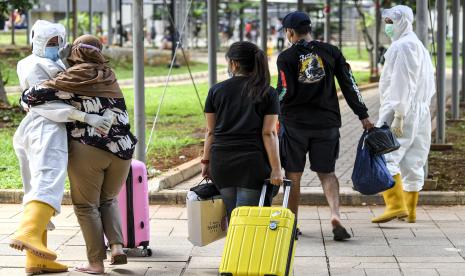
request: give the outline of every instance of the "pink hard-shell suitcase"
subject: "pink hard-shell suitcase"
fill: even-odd
[[[142,247],[141,256],[151,256],[152,252],[148,247],[150,238],[149,205],[148,183],[146,167],[143,162],[136,160],[132,160],[128,177],[118,196],[118,202],[121,215],[123,237],[124,239],[124,248],[132,249]]]

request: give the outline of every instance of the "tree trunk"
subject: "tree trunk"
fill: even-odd
[[[6,104],[8,106],[9,104],[4,85],[3,77],[1,71],[0,72],[0,102]]]
[[[11,19],[10,17],[11,27],[11,44],[14,45],[15,45],[15,26],[14,22],[15,24],[14,15],[14,9],[11,13]]]
[[[361,26],[366,49],[368,51],[370,58],[370,75],[373,76],[374,68],[374,60],[373,56],[374,52],[374,45],[372,37],[370,36],[364,13],[360,4],[359,5],[359,0],[354,0],[354,4],[357,11],[358,12],[362,22]]]
[[[358,58],[360,59],[362,58],[361,47],[361,38],[360,33],[357,29],[357,50]]]
[[[73,24],[72,32],[73,38],[73,42],[78,36],[78,17],[77,4],[77,0],[73,0],[72,2],[72,6]]]
[[[239,40],[242,41],[244,40],[244,11],[243,0],[239,0],[240,5],[239,14],[240,23],[239,28]],[[278,11],[279,13],[279,9],[278,7]]]

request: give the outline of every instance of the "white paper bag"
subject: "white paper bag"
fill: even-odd
[[[220,197],[215,199],[205,200],[197,201],[199,200],[186,200],[187,207],[188,227],[188,238],[191,243],[196,246],[204,246],[209,244],[226,236],[227,230],[227,214],[225,205]]]

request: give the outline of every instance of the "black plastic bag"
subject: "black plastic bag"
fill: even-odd
[[[358,145],[356,158],[352,175],[352,180],[355,190],[365,195],[371,195],[379,193],[389,189],[393,187],[395,183],[394,180],[386,166],[386,162],[383,155],[373,155],[368,148],[364,145],[364,141],[367,137],[367,131],[365,131],[360,140]]]
[[[199,197],[203,199],[207,199],[220,195],[220,193],[216,186],[206,178],[205,178],[198,185],[191,188],[190,191],[194,192]],[[205,183],[202,182],[206,181],[205,182]]]
[[[369,130],[366,136],[365,140],[365,144],[372,154],[377,155],[385,154],[399,149],[400,145],[399,143],[387,124],[385,124],[380,128],[375,127]]]

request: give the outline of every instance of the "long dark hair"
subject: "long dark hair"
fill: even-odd
[[[239,73],[243,74],[249,77],[245,84],[243,93],[255,100],[260,101],[268,93],[270,85],[270,75],[267,58],[265,52],[260,49],[254,44],[250,42],[235,42],[230,47],[226,54],[226,58],[237,63],[239,67]]]

